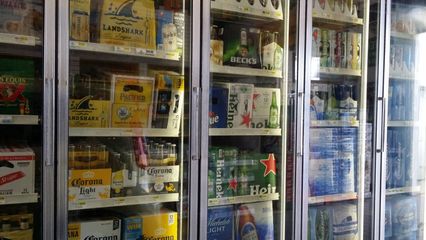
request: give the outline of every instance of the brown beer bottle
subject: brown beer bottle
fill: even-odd
[[[239,222],[238,220],[239,226],[239,231],[240,239],[243,240],[258,240],[259,238],[258,236],[254,218],[247,206],[241,205],[238,210],[239,214]]]

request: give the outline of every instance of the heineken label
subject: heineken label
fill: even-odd
[[[269,117],[273,114],[277,116],[276,123],[280,121],[279,119],[280,113],[271,112],[272,98],[273,92],[275,92],[277,101],[276,102],[278,111],[280,108],[280,89],[276,88],[257,88],[255,87],[253,91],[253,115],[251,123],[251,128],[268,128],[269,124]]]

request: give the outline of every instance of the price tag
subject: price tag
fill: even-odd
[[[115,204],[120,205],[121,205],[125,204],[126,200],[125,198],[118,198],[117,200],[116,198]]]
[[[78,202],[77,207],[78,208],[80,208],[81,209],[86,207],[86,203],[87,202],[82,201]]]
[[[4,197],[0,197],[0,204],[6,204],[6,198]]]
[[[116,52],[129,53],[133,52],[132,51],[132,48],[131,47],[121,46],[116,46],[114,47]]]
[[[89,45],[88,44],[87,42],[76,41],[72,41],[71,44],[71,46],[78,48],[85,48]]]
[[[11,116],[7,116],[8,115],[4,116],[0,116],[0,123],[3,124],[7,124],[12,123],[13,119],[13,117]]]
[[[34,46],[35,44],[35,39],[34,37],[26,36],[18,36],[18,35],[14,37],[15,44],[16,43],[26,45],[30,45]]]
[[[160,198],[160,196],[156,195],[154,196],[152,196],[152,200],[159,200]]]

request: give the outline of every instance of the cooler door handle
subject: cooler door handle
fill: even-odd
[[[43,139],[43,152],[44,162],[45,166],[53,166],[54,160],[53,161],[54,155],[54,150],[53,145],[54,147],[55,131],[55,99],[56,101],[55,92],[55,84],[53,78],[46,78],[44,82],[44,87],[45,95],[44,93],[43,118],[43,130],[44,134]]]
[[[384,153],[385,145],[384,145],[386,142],[385,136],[386,138],[387,124],[387,109],[388,103],[386,98],[383,98],[382,109],[382,124],[381,143],[381,147],[380,151],[383,153]]]

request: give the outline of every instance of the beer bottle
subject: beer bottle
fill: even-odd
[[[68,169],[71,170],[75,168],[75,154],[76,148],[75,150],[75,145],[71,144],[69,144],[68,149],[68,162],[69,164]]]
[[[124,188],[126,196],[132,196],[137,195],[137,191],[136,186],[137,186],[138,166],[137,166],[134,154],[131,152],[127,152],[129,153],[125,153],[125,163],[127,168],[124,175],[125,183]]]
[[[240,238],[238,239],[245,240],[258,240],[259,238],[256,227],[254,218],[247,206],[243,205],[241,205],[238,210],[239,216],[238,222],[239,224],[239,232]]]
[[[276,95],[275,91],[273,92],[272,93],[272,99],[270,107],[269,118],[269,128],[278,128],[279,126],[279,111],[277,103]]]
[[[111,197],[123,197],[125,192],[124,191],[124,171],[126,167],[126,165],[122,162],[121,161],[121,154],[117,152],[112,152],[111,155],[112,172],[111,193]]]
[[[240,52],[239,52],[241,57],[248,57],[249,52],[248,47],[247,31],[246,28],[241,28],[240,37]]]

